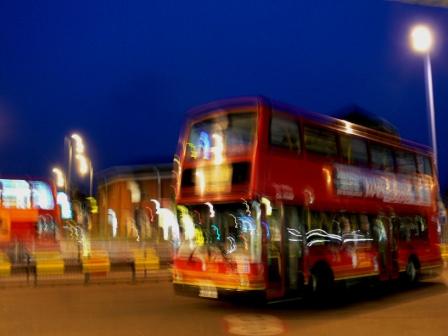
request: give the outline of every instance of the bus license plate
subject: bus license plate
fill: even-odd
[[[218,297],[218,293],[216,287],[212,286],[200,286],[199,296],[201,297],[208,298],[212,298],[217,299]]]

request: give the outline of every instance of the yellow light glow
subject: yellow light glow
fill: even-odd
[[[261,203],[265,205],[266,210],[266,214],[267,216],[271,216],[272,214],[272,208],[270,200],[268,198],[262,197],[261,199]]]
[[[343,121],[345,128],[345,132],[349,134],[353,134],[353,130],[352,125],[350,122],[343,120]]]
[[[79,171],[81,175],[85,175],[88,171],[89,170],[88,161],[86,157],[84,155],[80,154],[76,154],[76,158],[79,162]]]
[[[433,36],[431,30],[427,26],[423,25],[416,25],[412,30],[410,35],[411,39],[411,44],[414,51],[421,53],[425,53],[429,52],[432,47],[433,43]]]
[[[203,246],[205,241],[204,236],[201,229],[197,228],[195,228],[195,242],[198,247]]]
[[[81,136],[75,133],[71,135],[71,137],[75,142],[75,152],[78,154],[83,154],[84,152],[85,147],[84,146],[83,140]]]
[[[206,183],[204,171],[201,169],[197,169],[196,174],[197,179],[199,188],[199,191],[200,195],[204,195],[205,191]]]
[[[322,170],[324,174],[327,185],[328,186],[330,186],[332,183],[332,178],[330,169],[326,168],[322,168]]]
[[[224,160],[223,154],[224,152],[224,145],[222,136],[218,134],[213,134],[212,137],[215,141],[215,146],[211,149],[214,154],[214,163],[217,164],[221,164]]]
[[[52,169],[52,171],[56,176],[56,184],[58,188],[63,188],[65,184],[65,180],[64,175],[61,169],[56,167]]]
[[[184,206],[177,206],[177,208],[180,214],[180,220],[181,224],[184,229],[184,232],[185,240],[191,240],[195,238],[195,229],[194,222],[192,218],[189,213],[188,209]]]

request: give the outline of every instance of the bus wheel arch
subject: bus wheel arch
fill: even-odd
[[[326,294],[332,289],[334,282],[334,275],[330,265],[326,261],[322,260],[315,263],[310,270],[309,277],[309,291],[313,294],[321,295]]]

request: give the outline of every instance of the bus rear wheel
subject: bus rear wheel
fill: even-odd
[[[405,278],[407,283],[411,285],[417,283],[418,279],[418,267],[417,263],[414,259],[410,259],[406,267]]]

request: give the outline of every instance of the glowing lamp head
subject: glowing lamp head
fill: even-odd
[[[84,145],[83,140],[81,136],[75,133],[71,135],[71,137],[75,142],[75,150],[77,154],[83,154],[84,152]]]
[[[64,175],[61,169],[60,169],[56,167],[52,169],[52,172],[55,174],[56,178],[56,184],[58,188],[63,188],[65,184],[65,180]]]
[[[427,26],[421,25],[416,25],[412,30],[410,35],[412,48],[419,53],[428,53],[431,49],[433,45],[433,35],[431,31]]]
[[[80,154],[78,154],[77,153],[76,158],[79,162],[79,172],[81,175],[85,175],[88,172],[89,168],[87,159],[84,155]]]

